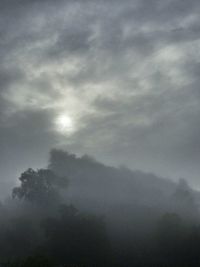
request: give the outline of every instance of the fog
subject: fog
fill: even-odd
[[[200,183],[199,179],[200,137],[200,77],[199,73],[200,59],[200,0],[57,0],[0,0],[0,267],[91,267],[133,267],[200,267]]]
[[[107,166],[86,155],[78,156],[55,148],[49,155],[49,163],[47,168],[35,170],[30,168],[24,171],[19,178],[19,184],[1,204],[0,231],[0,260],[3,266],[107,266],[197,266],[200,262],[199,250],[200,240],[200,216],[199,212],[200,192],[193,190],[189,185],[186,180],[182,179],[177,183],[165,178],[159,177],[153,174],[139,171],[133,171],[124,166],[118,168]]]

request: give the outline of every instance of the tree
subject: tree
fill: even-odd
[[[65,178],[61,178],[54,174],[55,173],[48,169],[40,169],[36,171],[30,168],[28,170],[22,173],[19,179],[21,183],[20,187],[15,187],[12,192],[13,199],[14,198],[22,199],[24,200],[41,204],[46,204],[48,203],[57,201],[59,197],[58,191],[58,187],[67,185],[67,181]]]
[[[175,212],[179,214],[183,218],[188,221],[193,222],[191,223],[199,221],[199,212],[195,199],[194,195],[194,191],[190,188],[186,180],[182,179],[180,179],[175,192],[172,198],[174,209],[175,207]]]
[[[108,263],[110,254],[110,247],[107,235],[105,224],[102,218],[90,215],[80,214],[77,209],[70,205],[71,206],[62,205],[60,209],[60,218],[49,218],[44,220],[42,225],[45,233],[46,239],[46,250],[47,252],[57,264],[69,264],[89,266],[97,265],[104,266]]]
[[[157,226],[157,242],[158,254],[159,252],[158,258],[163,258],[164,260],[169,266],[173,266],[173,264],[177,265],[178,263],[182,262],[183,254],[183,246],[185,239],[186,230],[182,220],[181,220],[180,216],[174,213],[165,213],[159,221]]]

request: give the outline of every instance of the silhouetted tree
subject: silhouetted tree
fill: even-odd
[[[41,204],[48,204],[46,203],[54,202],[58,200],[59,196],[57,189],[58,186],[62,185],[66,186],[67,183],[65,178],[61,178],[54,174],[51,170],[47,169],[40,169],[36,171],[30,168],[28,170],[21,174],[20,178],[19,179],[21,183],[20,187],[15,187],[13,190],[12,194],[13,198],[23,199],[31,202],[35,202]]]
[[[163,259],[165,264],[172,266],[175,266],[172,264],[179,264],[182,262],[183,244],[185,241],[185,232],[186,230],[180,216],[174,213],[166,213],[160,220],[158,224],[157,233],[157,245],[159,256]]]
[[[17,260],[4,262],[2,265],[6,267],[52,267],[54,266],[50,259],[44,256],[38,255],[34,255],[32,256],[26,257],[23,259],[19,259]]]
[[[175,212],[182,216],[184,219],[193,223],[195,221],[199,220],[199,211],[197,205],[195,201],[194,194],[192,190],[189,186],[186,180],[182,179],[180,179],[175,191],[175,192],[172,198],[173,203],[171,204],[174,206]]]
[[[47,240],[46,244],[46,248],[49,254],[54,258],[57,263],[64,264],[78,264],[91,266],[91,264],[97,266],[105,266],[108,262],[110,250],[109,243],[107,236],[105,225],[102,219],[98,217],[89,215],[85,215],[81,214],[72,206],[62,205],[60,211],[60,218],[51,218],[47,219],[43,222],[43,226],[46,236]]]
[[[0,234],[0,258],[1,260],[6,259],[12,260],[26,257],[34,252],[38,244],[38,232],[35,228],[34,223],[32,223],[31,219],[26,217],[25,215],[23,216],[18,216],[14,215],[16,216],[8,220],[6,225],[1,225]]]

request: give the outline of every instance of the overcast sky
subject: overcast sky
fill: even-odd
[[[200,166],[200,6],[199,0],[73,0],[42,0],[0,0],[0,178],[0,191],[2,195],[7,193],[9,188],[15,183],[20,173],[28,167],[39,167],[47,165],[48,152],[51,148],[58,147],[80,154],[89,153],[102,161],[112,165],[125,164],[134,169],[138,169],[174,179],[181,177],[187,178],[193,186],[200,188],[199,172]]]

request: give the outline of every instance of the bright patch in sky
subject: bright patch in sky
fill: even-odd
[[[56,130],[61,133],[71,134],[75,130],[74,125],[73,119],[68,115],[64,114],[62,114],[57,117],[55,122],[56,126]]]

